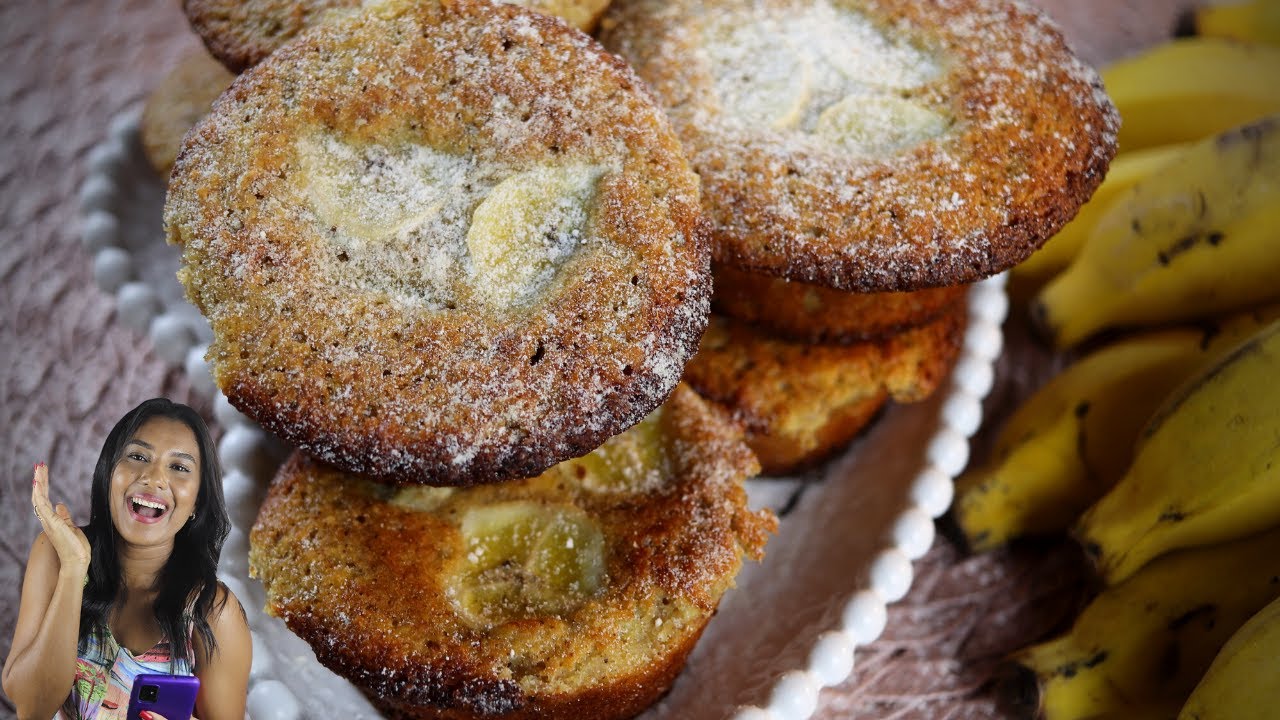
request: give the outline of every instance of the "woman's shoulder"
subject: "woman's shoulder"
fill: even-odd
[[[205,619],[215,636],[220,640],[222,635],[228,632],[233,633],[238,632],[242,627],[246,632],[248,627],[246,613],[241,602],[230,588],[219,580],[216,585],[214,600],[210,605]]]
[[[212,635],[212,645],[207,645],[200,632],[193,633],[192,642],[197,658],[206,658],[204,662],[198,663],[198,674],[202,676],[202,683],[209,678],[210,672],[220,675],[230,668],[248,667],[252,657],[252,638],[244,609],[239,600],[227,586],[219,582],[217,586],[214,600],[205,616],[208,628]]]
[[[204,615],[204,620],[212,636],[212,647],[220,648],[229,643],[235,645],[251,642],[247,616],[238,598],[226,585],[218,580],[213,600]],[[196,657],[204,657],[207,643],[201,632],[195,632],[195,624],[191,623],[191,642]]]

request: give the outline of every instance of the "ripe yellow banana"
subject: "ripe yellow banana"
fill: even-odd
[[[1074,263],[1039,292],[1031,311],[1044,334],[1060,347],[1072,346],[1103,328],[1176,322],[1228,312],[1280,298],[1280,160],[1280,115],[1275,115],[1197,143],[1159,172],[1138,183],[1100,219]]]
[[[1090,199],[1068,223],[1043,246],[1024,262],[1012,269],[1013,276],[1036,279],[1045,279],[1067,267],[1077,255],[1095,226],[1108,209],[1131,188],[1177,157],[1189,147],[1190,142],[1149,148],[1120,154],[1112,161],[1105,177]]]
[[[1278,593],[1277,598],[1247,621],[1228,641],[1214,660],[1178,716],[1178,720],[1265,720],[1275,717],[1280,705],[1280,597]]]
[[[1068,634],[1017,653],[1012,659],[1024,669],[1023,680],[1035,679],[1037,706],[1044,720],[1076,720],[1098,716],[1133,717],[1129,709],[1183,703],[1230,635],[1273,598],[1276,586],[1272,579],[1280,575],[1280,528],[1233,542],[1186,550],[1160,558],[1123,583],[1103,590],[1083,611]]]
[[[1194,10],[1193,19],[1195,31],[1198,35],[1267,43],[1273,45],[1280,45],[1280,0],[1253,0],[1249,2],[1205,6]]]
[[[1102,577],[1111,584],[1124,580],[1153,558],[1173,550],[1225,541],[1280,524],[1280,363],[1280,324],[1277,320],[1230,352],[1225,358],[1181,387],[1155,412],[1140,436],[1132,465],[1120,482],[1081,518],[1076,534],[1094,560]]]
[[[1197,140],[1280,110],[1280,48],[1254,43],[1241,43],[1212,37],[1195,37],[1175,40],[1114,64],[1102,71],[1103,82],[1123,121],[1117,138],[1121,152],[1147,147]]]
[[[972,551],[990,550],[1015,537],[1067,531],[1085,509],[1095,502],[1123,476],[1132,459],[1134,443],[1148,418],[1180,383],[1280,317],[1280,305],[1273,305],[1194,330],[1187,328],[1150,332],[1122,339],[1078,360],[1035,393],[1014,413],[998,435],[990,463],[965,473],[957,481],[956,520]]]
[[[1064,531],[1121,476],[1130,458],[1132,441],[1161,398],[1191,372],[1201,353],[1201,333],[1188,329],[1150,333],[1118,342],[1078,361],[1032,396],[1003,427],[990,463],[964,473],[957,481],[955,519],[971,550],[978,552],[994,549],[1015,537]]]

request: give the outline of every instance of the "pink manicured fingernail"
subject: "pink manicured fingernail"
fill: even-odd
[[[153,716],[149,711],[144,710],[139,712],[139,716],[140,720],[152,720]]]

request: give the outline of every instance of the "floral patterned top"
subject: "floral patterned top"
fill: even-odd
[[[116,641],[108,626],[105,632],[105,644],[92,634],[89,638],[85,650],[79,655],[72,690],[59,712],[55,714],[54,720],[125,720],[131,691],[136,676],[146,674],[169,674],[190,676],[194,674],[194,658],[191,650],[186,658],[178,658],[171,667],[170,643],[166,637],[152,648],[136,656]]]

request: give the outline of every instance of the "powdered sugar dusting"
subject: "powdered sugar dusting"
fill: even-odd
[[[476,291],[488,304],[502,308],[533,303],[565,263],[582,248],[600,245],[600,238],[594,235],[590,221],[599,181],[605,170],[597,165],[540,166],[508,178],[493,189],[473,212],[466,239],[471,261],[471,277]]]
[[[867,94],[849,96],[822,111],[818,116],[813,130],[815,135],[847,150],[851,156],[867,158],[883,157],[902,151],[943,134],[952,123],[949,118],[917,102],[890,95]]]
[[[851,97],[895,97],[920,87],[940,74],[938,63],[926,53],[901,39],[891,40],[864,15],[821,1],[792,7],[766,4],[736,5],[712,16],[701,30],[703,40],[699,50],[710,71],[719,105],[707,122],[750,128],[761,126],[813,134],[823,111]]]
[[[298,143],[304,199],[313,208],[318,231],[331,245],[325,279],[336,285],[385,293],[399,302],[421,304],[436,310],[454,307],[473,292],[497,307],[533,304],[565,263],[580,249],[600,245],[589,225],[598,182],[606,168],[598,165],[543,165],[502,178],[503,167],[479,164],[473,156],[450,154],[412,143],[391,147],[376,143],[358,147],[331,135],[301,138]]]
[[[403,302],[419,302],[437,310],[456,301],[451,279],[457,276],[466,253],[461,237],[470,208],[475,205],[478,185],[467,185],[468,170],[475,166],[471,158],[443,153],[416,144],[392,148],[375,143],[358,149],[331,135],[321,137],[303,137],[297,142],[303,177],[308,180],[304,192],[314,212],[319,231],[331,245],[326,266],[328,282],[363,289],[380,289]]]

